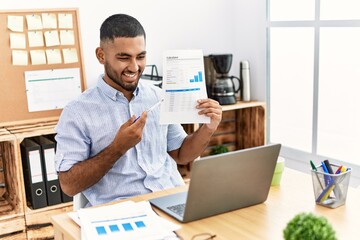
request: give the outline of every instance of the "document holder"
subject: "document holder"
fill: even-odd
[[[62,190],[60,184],[59,185],[61,199],[61,203],[62,202],[64,203],[73,201],[73,197],[71,197],[65,194]],[[55,148],[55,154],[56,152],[57,143],[55,139],[55,134],[53,134],[45,136],[52,141],[54,142]]]
[[[31,207],[34,209],[42,208],[47,206],[47,199],[46,195],[45,184],[43,176],[43,171],[41,163],[41,149],[40,145],[29,139],[24,139],[22,143],[20,144],[22,161],[23,167],[23,171],[25,186],[26,196],[29,207]]]
[[[57,173],[55,169],[55,143],[49,139],[43,136],[39,136],[32,139],[41,146],[41,157],[43,172],[44,179],[46,190],[47,200],[47,204],[50,206],[55,205],[61,203],[61,192]]]

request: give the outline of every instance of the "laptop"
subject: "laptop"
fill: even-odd
[[[231,211],[262,203],[267,199],[270,188],[273,175],[281,146],[280,144],[271,144],[262,146],[229,152],[221,154],[203,157],[195,160],[192,165],[191,176],[188,191],[168,195],[148,200],[152,205],[160,209],[174,218],[181,222],[188,222]]]

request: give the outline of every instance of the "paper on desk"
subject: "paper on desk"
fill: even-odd
[[[210,118],[202,115],[198,115],[199,109],[196,109],[197,101],[199,99],[207,99],[203,55],[202,50],[169,50],[164,53],[163,60],[163,82],[162,86],[164,97],[164,102],[161,106],[160,124],[183,123],[210,123]]]
[[[93,239],[105,239],[109,240],[114,239],[162,239],[169,236],[174,236],[173,230],[174,231],[180,228],[180,226],[172,223],[158,216],[152,209],[148,201],[138,202],[139,203],[129,202],[125,202],[107,206],[91,208],[80,209],[78,213],[81,225],[81,231],[82,239],[92,240]]]
[[[79,216],[78,211],[73,211],[75,212],[69,212],[67,213],[68,215],[77,225],[81,226],[80,220]],[[132,205],[135,203],[132,201],[124,201],[126,202],[117,203],[119,204],[115,204],[113,205],[118,205],[120,207],[126,207],[128,205]]]

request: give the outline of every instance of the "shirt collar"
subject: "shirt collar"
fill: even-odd
[[[120,96],[124,97],[123,93],[117,90],[106,83],[104,79],[103,80],[104,74],[100,75],[97,83],[97,87],[107,96],[114,101],[117,101],[118,97]],[[139,84],[134,92],[134,96],[138,96],[139,92]]]

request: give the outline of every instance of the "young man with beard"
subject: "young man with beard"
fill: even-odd
[[[211,118],[211,122],[203,125],[191,135],[187,135],[180,124],[159,125],[160,108],[148,113],[145,111],[161,99],[161,89],[139,81],[146,64],[146,36],[142,25],[133,17],[123,14],[116,14],[107,18],[103,23],[100,30],[100,45],[96,50],[96,56],[98,60],[104,67],[104,73],[99,78],[96,86],[86,91],[78,98],[70,103],[64,108],[56,128],[57,150],[55,160],[60,183],[63,191],[70,196],[82,192],[88,200],[90,206],[173,187],[185,184],[177,169],[177,164],[186,164],[197,158],[207,146],[210,138],[217,128],[221,120],[222,114],[221,106],[216,101],[209,99],[203,99],[198,101],[199,114],[205,115]],[[140,116],[136,121],[136,116]]]

